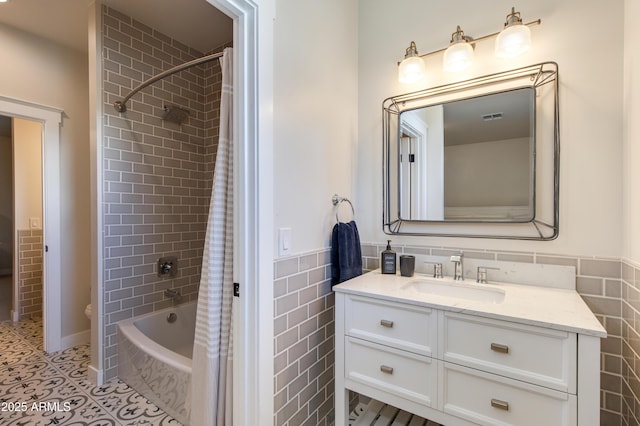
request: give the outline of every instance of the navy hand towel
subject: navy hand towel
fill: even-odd
[[[347,223],[338,222],[333,228],[332,234],[331,253],[332,285],[337,284],[357,276],[362,275],[362,259],[359,235],[355,221],[351,221]]]

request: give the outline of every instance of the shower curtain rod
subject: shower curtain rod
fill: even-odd
[[[198,58],[174,67],[168,70],[164,71],[142,83],[131,91],[122,101],[116,101],[113,105],[117,112],[122,113],[127,111],[126,103],[134,94],[159,80],[176,73],[191,67],[217,59],[221,57],[224,52],[218,52]]]

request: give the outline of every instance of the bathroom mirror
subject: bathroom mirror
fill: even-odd
[[[556,63],[545,63],[390,98],[383,102],[384,118],[384,231],[389,234],[428,235],[549,240],[556,237],[558,232],[558,162],[559,158],[557,68]]]

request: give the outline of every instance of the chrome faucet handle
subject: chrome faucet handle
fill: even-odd
[[[443,277],[442,272],[443,265],[439,262],[434,262],[424,261],[423,263],[429,264],[433,265],[433,277],[436,278],[441,278]]]
[[[452,255],[450,259],[454,264],[454,275],[453,279],[457,281],[461,281],[464,280],[463,252],[460,252],[460,253],[456,255]]]
[[[477,277],[476,282],[479,283],[485,284],[488,282],[487,279],[487,270],[497,270],[501,269],[496,267],[478,266],[477,269]]]

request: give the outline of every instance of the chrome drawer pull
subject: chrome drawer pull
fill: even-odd
[[[507,411],[509,410],[509,403],[507,402],[495,399],[491,399],[491,405],[492,407]]]
[[[393,374],[393,370],[395,370],[391,367],[383,365],[380,366],[380,371],[387,374]]]
[[[507,354],[509,353],[509,347],[506,345],[504,345],[496,343],[491,343],[491,350],[493,351],[502,353]]]
[[[389,328],[392,328],[394,323],[393,321],[385,320],[381,320],[380,323],[381,326]]]

